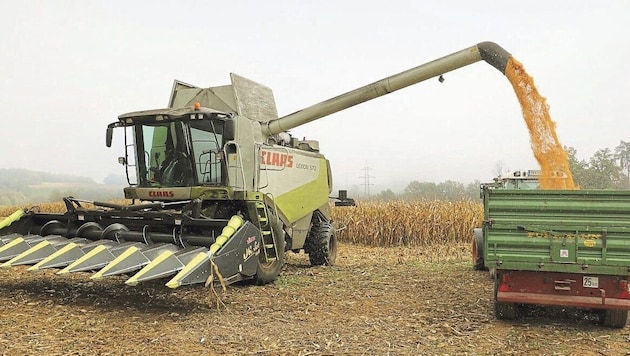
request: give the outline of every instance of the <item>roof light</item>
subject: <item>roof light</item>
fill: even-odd
[[[202,105],[198,102],[195,102],[194,106],[194,110],[200,110],[201,106]]]

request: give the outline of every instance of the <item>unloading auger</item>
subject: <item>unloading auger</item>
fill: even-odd
[[[92,280],[123,274],[132,276],[125,283],[131,286],[152,279],[168,278],[167,286],[171,288],[213,280],[215,267],[227,284],[247,279],[259,284],[272,283],[280,273],[286,251],[306,251],[312,265],[334,265],[337,253],[336,233],[332,223],[329,196],[333,187],[329,161],[320,153],[318,141],[294,139],[287,130],[375,98],[482,60],[504,73],[510,54],[494,43],[484,42],[279,118],[271,89],[231,73],[232,85],[207,88],[200,88],[178,81],[173,86],[168,108],[123,114],[106,129],[106,145],[111,147],[114,129],[124,131],[125,156],[118,159],[125,168],[129,185],[123,192],[132,205],[87,201],[70,197],[64,199],[67,210],[63,215],[20,210],[0,223],[0,268],[27,265],[30,272],[54,267],[61,275],[74,272],[93,272]]]

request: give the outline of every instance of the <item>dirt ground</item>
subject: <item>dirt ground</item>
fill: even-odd
[[[91,282],[85,274],[75,274],[67,278],[54,275],[53,271],[30,273],[23,268],[0,270],[0,355],[44,354],[49,355],[112,355],[135,354],[154,355],[186,354],[204,355],[227,354],[294,355],[421,355],[533,354],[562,355],[630,355],[630,328],[612,329],[600,327],[594,314],[582,311],[545,308],[526,309],[521,318],[513,322],[498,321],[494,318],[492,302],[492,281],[487,273],[471,271],[469,260],[469,247],[464,245],[418,248],[372,248],[342,244],[336,267],[309,267],[307,255],[290,254],[281,276],[272,286],[237,285],[215,295],[211,289],[200,286],[171,290],[163,286],[164,281],[131,287],[123,285],[124,277]]]

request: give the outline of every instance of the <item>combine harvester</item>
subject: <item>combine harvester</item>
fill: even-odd
[[[106,144],[111,146],[114,129],[124,131],[125,156],[119,160],[125,166],[129,185],[123,192],[133,203],[128,206],[70,198],[63,199],[68,211],[62,215],[20,210],[0,223],[0,267],[28,265],[29,272],[53,267],[61,274],[84,271],[93,271],[92,280],[122,274],[132,275],[125,284],[135,285],[143,281],[170,278],[166,284],[170,288],[211,281],[219,274],[226,283],[252,279],[257,284],[271,283],[279,275],[286,251],[306,251],[312,265],[331,265],[335,263],[337,244],[329,202],[332,184],[330,164],[321,152],[317,141],[299,140],[286,133],[290,129],[361,103],[482,60],[504,73],[510,54],[494,43],[484,42],[338,96],[281,118],[277,114],[271,89],[234,74],[230,75],[232,85],[202,89],[175,81],[168,108],[124,114],[107,127]],[[85,208],[85,203],[92,203],[97,208]]]

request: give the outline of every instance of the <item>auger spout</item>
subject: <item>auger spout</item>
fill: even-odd
[[[508,59],[511,57],[510,53],[498,45],[492,42],[482,42],[476,45],[440,58],[386,78],[340,95],[275,120],[270,121],[262,128],[267,135],[274,135],[337,112],[395,91],[474,63],[483,60],[497,69],[504,74]]]

